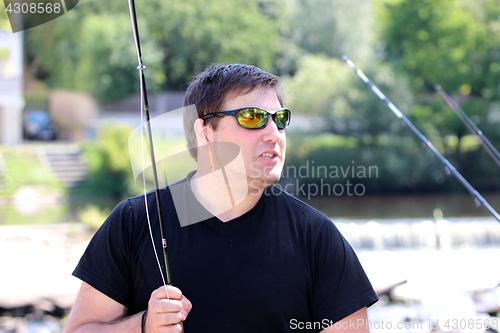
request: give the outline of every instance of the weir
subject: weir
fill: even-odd
[[[473,217],[475,218],[454,218],[434,220],[418,219],[392,219],[370,220],[333,220],[337,227],[355,250],[388,250],[411,249],[454,249],[466,247],[474,247],[479,248],[495,246],[500,246],[500,225],[494,218]]]

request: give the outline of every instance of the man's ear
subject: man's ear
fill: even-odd
[[[209,141],[208,136],[209,125],[205,125],[203,119],[199,118],[195,120],[194,124],[194,128],[196,136],[198,147],[200,147],[208,144]]]

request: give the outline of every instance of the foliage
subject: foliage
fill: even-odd
[[[3,29],[7,31],[12,31],[7,14],[5,7],[4,7],[0,5],[0,29]]]
[[[281,49],[278,27],[274,18],[277,14],[274,7],[276,3],[272,1],[264,2],[265,10],[261,9],[262,2],[255,0],[231,0],[215,1],[189,0],[181,2],[172,0],[154,1],[141,9],[141,14],[149,18],[148,22],[154,37],[165,52],[164,67],[167,80],[165,88],[183,91],[192,77],[213,63],[221,63],[240,62],[258,66],[266,70],[273,71],[276,59]]]
[[[139,88],[137,65],[137,58],[132,36],[130,32],[130,18],[126,13],[118,15],[92,13],[88,5],[83,5],[83,10],[78,11],[80,4],[75,9],[69,12],[62,17],[38,27],[26,31],[26,44],[28,61],[38,77],[46,80],[50,87],[80,90],[89,94],[101,102],[116,100],[137,92]],[[148,54],[148,60],[147,67],[151,74],[147,76],[147,84],[154,92],[164,81],[164,77],[158,73],[163,55],[146,30],[145,36],[141,40],[142,51]],[[42,29],[51,30],[44,33]]]
[[[104,197],[109,196],[121,199],[138,193],[132,176],[128,146],[128,137],[132,130],[129,126],[123,125],[109,125],[111,126],[101,127],[97,134],[95,141],[90,141],[82,143],[82,150],[89,167],[89,172],[86,184],[87,191],[94,196],[100,196]]]
[[[433,85],[438,82],[461,106],[464,111],[482,130],[494,145],[498,147],[500,143],[498,128],[500,124],[498,105],[500,97],[498,86],[500,79],[500,27],[498,19],[500,12],[500,3],[496,0],[471,1],[467,0],[426,0],[422,2],[403,0],[390,0],[379,3],[378,10],[379,19],[386,42],[386,59],[398,65],[400,70],[411,78],[410,82],[415,95],[415,103],[411,113],[418,124],[441,151],[457,164],[458,168],[470,182],[488,190],[498,189],[499,179],[492,169],[496,168],[492,160],[485,157],[485,153],[475,140],[468,136],[469,132],[440,96],[436,94]],[[450,137],[456,144],[450,145]],[[476,163],[480,160],[486,163]]]
[[[130,17],[125,14],[119,15],[98,15],[94,14],[84,17],[80,33],[80,59],[75,75],[76,90],[84,91],[95,97],[98,101],[116,100],[136,92],[139,86],[138,79],[136,50],[130,39],[128,31],[130,27]],[[160,69],[163,54],[148,37],[142,39],[141,47],[143,52],[148,55],[147,69],[154,75],[148,75],[149,85],[155,91],[164,81],[164,76],[156,74]],[[144,31],[144,36],[149,36],[148,31]],[[95,43],[98,39],[101,43]]]
[[[86,183],[87,194],[103,197],[111,196],[117,199],[123,199],[127,197],[142,194],[144,189],[142,174],[137,175],[135,180],[130,163],[139,168],[143,167],[142,162],[140,138],[135,132],[131,136],[132,130],[129,126],[116,124],[108,124],[100,127],[95,140],[84,142],[81,147],[89,167],[89,173]],[[162,161],[157,164],[157,170],[160,187],[165,186],[163,175],[164,171],[168,177],[168,184],[186,177],[187,173],[195,168],[193,158],[186,152],[186,144],[184,139],[165,140],[153,135],[156,159]],[[148,146],[146,141],[143,145],[146,170],[146,191],[154,189],[152,172],[149,166],[149,159]],[[132,156],[128,153],[131,147]],[[182,156],[176,153],[185,152]]]
[[[254,64],[270,71],[274,70],[281,48],[277,24],[272,18],[272,13],[261,13],[258,1],[229,0],[214,2],[191,0],[182,2],[154,0],[145,5],[137,5],[141,47],[144,63],[147,67],[146,78],[151,91],[162,89],[183,90],[193,76],[214,62],[240,62]],[[118,100],[138,91],[137,60],[127,5],[117,0],[105,1],[90,0],[79,5],[62,17],[41,26],[26,31],[27,64],[35,69],[38,78],[45,79],[53,87],[79,90],[90,94],[100,102]]]
[[[187,144],[184,137],[172,138],[166,138],[161,136],[161,131],[155,131],[153,128],[153,137],[155,158],[157,161],[157,174],[159,186],[162,187],[185,178],[188,173],[196,169],[196,163],[187,150]],[[129,144],[131,156],[131,162],[134,168],[137,172],[145,166],[145,170],[146,191],[154,190],[154,177],[150,164],[149,145],[144,134],[143,144],[141,148],[140,132],[139,131],[129,138]],[[134,175],[137,187],[143,190],[144,186],[142,172]],[[154,125],[155,118],[152,122]]]
[[[9,54],[8,50],[4,49],[0,49],[0,60],[7,58]]]
[[[401,67],[408,71],[414,79],[415,88],[432,88],[432,84],[438,82],[446,89],[457,91],[461,89],[467,95],[471,90],[471,83],[476,81],[482,73],[482,60],[478,49],[484,47],[486,32],[483,26],[476,21],[471,13],[464,10],[456,0],[426,0],[422,2],[404,1],[387,6],[384,16],[386,25],[384,32],[389,57],[400,60]]]
[[[0,149],[6,164],[6,171],[4,180],[6,187],[3,191],[8,194],[12,194],[21,187],[28,185],[43,186],[45,191],[54,192],[64,192],[64,187],[50,169],[44,166],[40,161],[37,155],[36,146],[16,147],[11,147],[5,146]]]
[[[461,187],[453,178],[446,177],[440,163],[357,76],[339,57],[345,53],[456,167],[477,189],[498,190],[500,181],[495,165],[434,89],[433,84],[438,83],[450,94],[496,146],[500,146],[500,92],[497,85],[500,80],[500,6],[498,0],[271,0],[175,1],[171,0],[152,0],[145,4],[137,3],[139,28],[149,91],[184,89],[196,74],[212,63],[248,63],[286,77],[289,94],[288,105],[294,113],[290,130],[288,163],[299,167],[304,160],[313,160],[326,165],[349,165],[353,162],[380,166],[380,178],[365,180],[374,193],[425,191],[454,191]],[[121,99],[138,92],[137,64],[127,8],[121,0],[87,0],[62,17],[25,32],[28,68],[52,87],[76,89],[90,93],[101,102]],[[122,134],[107,134],[86,148],[92,169],[89,185],[95,193],[123,197],[138,190],[130,174],[126,137],[124,129]],[[315,125],[297,142],[293,137],[294,127],[304,129],[305,118]]]
[[[500,27],[498,20],[500,9],[498,1],[494,0],[475,1],[437,0],[425,0],[424,4],[411,1],[403,0],[385,4],[385,8],[379,10],[380,20],[384,31],[383,35],[387,43],[387,59],[396,62],[402,70],[410,76],[413,89],[417,94],[417,101],[421,108],[429,108],[427,113],[436,115],[441,119],[431,119],[437,128],[447,128],[448,132],[461,136],[462,128],[450,112],[448,116],[445,110],[449,110],[440,97],[435,95],[433,85],[437,82],[460,103],[464,103],[464,110],[472,112],[469,101],[480,99],[491,103],[499,100],[498,85],[500,78]],[[489,111],[485,104],[483,109],[475,109],[476,116],[481,117],[481,123],[486,123],[484,118]],[[477,113],[483,110],[482,116]]]
[[[372,8],[368,0],[298,0],[294,2],[295,14],[289,21],[294,22],[294,28],[292,34],[295,43],[308,53],[324,55],[333,58],[339,58],[344,54],[354,59],[368,60],[373,58],[373,45],[377,35],[373,22]]]
[[[64,220],[68,214],[68,207],[60,205],[42,205],[44,204],[37,205],[31,202],[33,211],[22,211],[27,206],[25,205],[21,208],[14,206],[7,206],[5,205],[0,208],[0,225],[23,225],[27,224],[32,225],[36,224],[41,225],[59,223]],[[40,196],[44,194],[42,189],[38,188],[37,190],[42,190],[37,192]]]
[[[368,144],[379,136],[390,136],[399,135],[401,125],[390,111],[367,87],[343,61],[322,56],[309,55],[301,58],[296,75],[287,82],[290,93],[290,100],[289,105],[295,113],[317,116],[317,121],[323,125],[323,130],[332,133],[345,135],[354,137]],[[403,112],[407,112],[411,106],[412,96],[404,79],[399,78],[388,65],[379,65],[375,68],[370,66],[365,71],[389,97]],[[314,77],[309,73],[315,73]]]
[[[102,224],[110,213],[110,211],[106,209],[102,209],[98,206],[93,204],[87,204],[83,209],[79,210],[78,214],[80,221],[92,231],[95,232]]]
[[[311,134],[307,135],[294,133],[289,139],[286,164],[283,174],[282,184],[292,183],[294,178],[299,178],[299,184],[328,184],[332,186],[338,183],[343,184],[349,181],[353,184],[361,184],[365,186],[367,195],[395,193],[406,193],[450,192],[467,193],[453,176],[447,175],[443,166],[438,158],[416,140],[413,135],[400,137],[395,140],[380,140],[376,143],[363,146],[359,143],[343,136],[333,135],[324,135],[318,136]],[[482,168],[484,173],[477,173],[478,163],[486,162],[489,156],[481,151],[475,149],[463,152],[456,158],[450,158],[453,164],[462,166],[460,171],[479,191],[493,191],[500,186],[500,181],[496,167],[490,163]],[[310,173],[305,177],[297,177],[297,171],[302,167]],[[371,177],[368,171],[372,168]]]

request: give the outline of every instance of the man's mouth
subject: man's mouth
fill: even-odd
[[[263,153],[262,156],[268,159],[272,159],[275,155],[276,154],[270,153]]]

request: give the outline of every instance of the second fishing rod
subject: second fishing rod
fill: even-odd
[[[483,133],[466,114],[460,107],[444,90],[439,84],[435,84],[435,88],[438,92],[466,126],[475,136],[482,146],[492,158],[500,168],[500,154],[498,151],[486,137]]]
[[[475,201],[478,206],[483,205],[500,223],[500,216],[491,206],[470,184],[456,169],[432,144],[410,121],[375,85],[371,81],[345,54],[342,58],[358,75],[371,89],[380,99],[384,101],[397,117],[401,119],[403,123],[411,129],[419,138],[424,144],[427,147],[438,157],[445,166],[447,173],[452,174],[466,189],[474,198]]]

